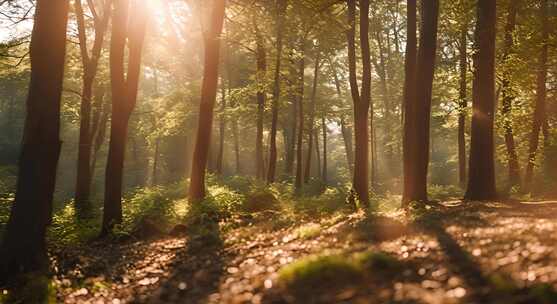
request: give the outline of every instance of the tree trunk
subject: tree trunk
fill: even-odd
[[[226,82],[223,76],[221,79],[221,97],[222,97],[221,101],[219,129],[219,145],[217,158],[216,165],[216,172],[219,176],[223,174],[223,163],[224,153],[225,135],[226,121],[225,117],[226,103]]]
[[[473,109],[471,128],[471,141],[469,167],[468,186],[465,196],[467,200],[490,200],[496,198],[494,159],[494,125],[495,79],[495,45],[496,23],[496,0],[482,0],[477,3],[477,20],[475,36],[477,45],[477,52],[474,59],[474,74]]]
[[[83,8],[80,0],[74,1],[78,29],[79,43],[83,69],[82,79],[83,83],[80,106],[80,123],[78,153],[77,172],[76,180],[75,203],[76,215],[78,219],[88,218],[91,214],[92,209],[90,198],[92,177],[91,166],[91,158],[93,142],[93,133],[91,129],[91,115],[93,88],[105,34],[110,16],[110,1],[105,1],[102,20],[94,14],[94,41],[90,57],[87,45],[87,39]]]
[[[278,122],[278,112],[280,93],[280,81],[281,77],[280,73],[283,45],[283,38],[284,16],[287,4],[287,0],[278,0],[277,5],[277,51],[275,68],[274,79],[274,84],[272,106],[272,117],[270,137],[269,158],[269,164],[266,183],[271,185],[275,180],[276,167],[277,159],[277,149],[276,142]]]
[[[405,192],[403,198],[403,203],[406,204],[412,201],[427,201],[427,181],[430,146],[430,124],[431,106],[432,84],[434,75],[439,5],[438,0],[422,2],[421,13],[422,11],[420,43],[417,60],[416,70],[420,72],[420,77],[411,76],[417,84],[413,84],[415,91],[415,100],[406,99],[408,103],[412,104],[406,113],[406,117],[410,119],[411,124],[407,125],[410,129],[406,137],[408,153],[410,153],[409,166],[410,166],[408,180],[405,180]],[[412,93],[407,92],[409,98]],[[408,58],[408,62],[412,58]]]
[[[304,83],[305,60],[305,36],[300,39],[300,50],[301,56],[299,64],[298,87],[298,94],[297,98],[298,102],[298,133],[297,137],[296,160],[295,192],[299,194],[302,188],[303,176],[302,167],[303,169],[303,144],[304,122],[304,109],[303,105],[304,95],[304,89],[305,81]]]
[[[112,114],[110,138],[106,171],[103,217],[101,236],[110,233],[114,224],[122,222],[122,194],[123,172],[129,119],[136,104],[140,74],[142,49],[144,41],[146,29],[147,9],[144,2],[139,0],[132,1],[131,9],[129,0],[114,1],[110,56],[110,71],[112,95]],[[128,40],[128,47],[129,51],[127,69],[125,74],[125,54],[126,40]]]
[[[326,184],[328,183],[328,177],[327,154],[327,134],[328,132],[326,123],[325,116],[322,116],[322,120],[323,148],[323,160],[322,177],[323,183]]]
[[[515,30],[518,0],[516,1],[510,1],[507,16],[504,36],[503,57],[503,61],[506,65],[504,68],[502,75],[502,111],[505,143],[507,152],[509,175],[509,188],[516,186],[520,186],[521,182],[520,177],[520,170],[513,131],[512,118],[511,116],[512,112],[513,102],[515,98],[515,94],[511,84],[511,74],[508,60],[510,55],[514,52],[513,48],[514,46],[513,35]]]
[[[459,174],[459,183],[461,187],[465,187],[466,179],[466,142],[465,138],[466,124],[468,101],[467,103],[467,39],[468,27],[466,23],[463,23],[461,30],[459,44],[459,70],[460,74],[459,85],[459,97],[458,130],[458,152]]]
[[[59,137],[60,125],[60,104],[64,72],[67,21],[68,13],[68,1],[62,0],[53,1],[37,0],[30,48],[31,68],[31,77],[26,104],[27,108],[21,154],[19,160],[19,172],[15,197],[0,250],[0,278],[13,278],[17,273],[39,270],[46,270],[48,266],[45,237],[47,225],[50,223],[52,214],[52,202],[55,185],[56,173],[61,144]]]
[[[257,120],[256,143],[255,147],[256,157],[256,177],[259,179],[264,179],[265,177],[263,149],[263,126],[265,102],[265,92],[262,88],[266,72],[266,55],[263,38],[260,33],[256,25],[255,24],[256,32],[256,39],[257,47],[256,51],[257,73],[258,90],[257,93]]]
[[[528,159],[524,184],[525,191],[530,193],[532,184],[537,153],[539,142],[539,134],[545,123],[546,117],[546,101],[547,89],[546,85],[547,75],[548,39],[548,18],[547,14],[548,8],[548,4],[547,0],[541,0],[540,16],[542,21],[541,36],[541,48],[538,63],[536,98],[535,108],[533,118],[532,131],[530,137]]]
[[[152,184],[153,186],[157,186],[158,184],[158,168],[159,152],[160,138],[157,137],[155,140],[155,147],[153,163],[152,180]]]
[[[319,138],[319,133],[314,130],[314,132],[316,132],[314,137],[315,145],[316,164],[316,176],[319,177],[321,176],[321,159],[320,155]]]
[[[348,0],[348,19],[350,26],[347,32],[349,68],[349,73],[351,92],[354,105],[355,152],[355,157],[353,183],[354,191],[360,202],[364,205],[369,204],[369,194],[368,190],[369,184],[369,145],[368,116],[370,107],[371,73],[370,51],[368,33],[369,35],[369,0],[360,0],[360,42],[361,46],[363,70],[361,96],[360,95],[357,81],[356,64],[355,27],[356,0]]]
[[[314,76],[313,81],[312,92],[310,102],[308,130],[308,148],[306,161],[305,166],[304,179],[304,183],[308,183],[310,179],[311,175],[311,168],[313,148],[314,137],[315,127],[314,129],[315,111],[316,98],[318,79],[319,73],[320,55],[319,46],[317,50],[314,65]]]
[[[235,120],[232,123],[232,129],[234,137],[234,141],[235,161],[235,172],[237,175],[241,174],[241,167],[240,152],[239,131],[238,126],[238,122],[239,121]]]
[[[220,35],[222,31],[225,11],[225,0],[216,0],[213,8],[210,28],[205,39],[205,57],[203,83],[202,87],[197,134],[193,156],[189,190],[189,199],[192,201],[201,201],[205,196],[205,179],[206,169],[212,130],[214,104],[216,99],[218,80],[218,69],[220,49]]]

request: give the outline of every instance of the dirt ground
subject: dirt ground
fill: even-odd
[[[53,281],[57,302],[68,303],[333,303],[555,303],[549,286],[557,287],[557,202],[482,203],[453,201],[443,203],[409,216],[401,212],[381,215],[367,215],[363,212],[309,219],[295,226],[277,228],[271,225],[273,214],[269,213],[240,221],[236,228],[215,234],[213,238],[191,237],[186,233],[175,236],[164,236],[148,240],[127,240],[116,242],[96,242],[82,248],[69,248],[53,251],[56,275]],[[282,267],[306,256],[333,253],[350,254],[369,250],[387,253],[401,262],[404,267],[395,273],[383,273],[375,278],[336,286],[334,281],[325,288],[308,288],[301,299],[280,282],[278,272]]]

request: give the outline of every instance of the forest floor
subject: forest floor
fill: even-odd
[[[344,212],[322,217],[306,217],[298,223],[284,227],[273,222],[277,211],[265,211],[248,217],[238,218],[226,229],[218,228],[202,235],[190,236],[186,228],[171,235],[153,235],[149,238],[129,238],[121,240],[96,241],[83,246],[51,250],[56,272],[49,286],[59,303],[384,303],[556,303],[557,271],[557,202],[536,202],[488,203],[449,201],[408,212],[397,211],[389,213]]]

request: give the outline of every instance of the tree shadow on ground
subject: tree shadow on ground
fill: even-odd
[[[160,282],[156,289],[149,293],[138,290],[135,294],[134,299],[131,303],[202,303],[210,301],[219,302],[217,296],[221,278],[226,270],[225,269],[226,262],[234,257],[229,256],[224,250],[224,243],[222,239],[218,223],[204,223],[203,225],[194,227],[188,227],[188,235],[183,235],[188,239],[185,247],[177,252],[173,260],[170,264],[169,272],[164,281]],[[209,299],[210,295],[214,298]]]
[[[465,202],[457,208],[441,208],[423,213],[412,225],[418,229],[435,237],[448,259],[451,269],[462,277],[470,292],[466,297],[466,301],[477,303],[557,303],[557,294],[551,286],[544,284],[535,284],[531,286],[521,287],[506,274],[498,272],[493,272],[488,275],[472,257],[446,229],[446,224],[457,225],[469,228],[476,228],[489,226],[488,221],[482,217],[480,212],[497,212],[497,216],[514,215],[524,217],[537,217],[539,211],[527,206],[513,204],[509,206],[502,206],[496,207],[476,202],[470,208],[470,202]],[[531,214],[532,211],[538,211]]]

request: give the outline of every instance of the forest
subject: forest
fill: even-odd
[[[458,303],[557,304],[557,0],[0,0],[0,303]]]

